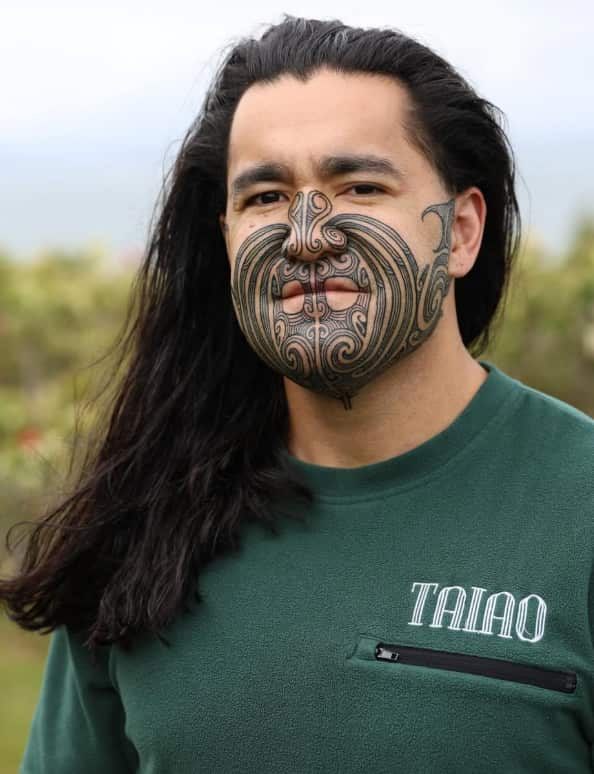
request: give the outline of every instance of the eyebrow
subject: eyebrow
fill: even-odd
[[[343,154],[323,157],[316,165],[316,171],[321,179],[326,180],[331,178],[356,172],[368,172],[377,173],[393,177],[399,181],[403,180],[404,174],[394,165],[390,159],[370,154]],[[276,182],[289,183],[293,177],[290,168],[285,164],[277,162],[261,162],[248,168],[235,177],[231,187],[233,199],[237,198],[251,186],[261,182]]]

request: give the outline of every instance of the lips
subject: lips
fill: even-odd
[[[317,280],[313,285],[309,282],[304,284],[296,280],[289,281],[283,285],[281,296],[285,299],[314,292],[325,292],[336,291],[352,293],[357,293],[362,292],[354,281],[343,277],[333,277],[326,280]]]

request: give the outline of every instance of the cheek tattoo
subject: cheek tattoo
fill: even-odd
[[[442,305],[450,284],[448,269],[454,200],[428,206],[421,214],[421,221],[432,212],[441,220],[441,235],[431,261],[420,268],[410,249],[398,232],[380,220],[361,214],[340,214],[326,220],[332,209],[331,201],[321,191],[297,192],[289,210],[290,227],[283,223],[264,226],[246,238],[239,248],[231,281],[232,300],[240,327],[250,346],[274,370],[304,387],[339,398],[349,410],[353,396],[365,385],[395,362],[416,349],[430,336],[442,314]],[[348,308],[333,308],[328,299],[324,284],[331,279],[344,280],[357,289]],[[283,286],[301,284],[302,304],[298,311],[288,312],[284,308]]]

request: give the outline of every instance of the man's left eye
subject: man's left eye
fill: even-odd
[[[383,191],[378,187],[371,184],[355,184],[348,190],[353,190],[357,189],[357,192],[362,195],[374,193]]]

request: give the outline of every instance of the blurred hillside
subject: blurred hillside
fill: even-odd
[[[104,364],[88,368],[107,351],[122,323],[135,268],[129,262],[118,266],[98,249],[74,253],[50,252],[24,263],[0,252],[0,553],[0,571],[9,570],[4,543],[7,528],[16,521],[38,517],[47,503],[58,497],[66,475],[73,439],[76,407],[99,378]],[[594,220],[583,219],[576,229],[574,239],[563,256],[549,256],[534,242],[526,243],[513,276],[505,313],[493,346],[482,357],[498,364],[503,370],[531,386],[555,396],[594,416]]]
[[[549,256],[536,244],[527,244],[521,254],[512,279],[505,308],[495,340],[484,357],[491,360],[511,375],[530,386],[559,398],[594,417],[594,218],[583,218],[576,226],[574,236],[565,253],[559,256]]]
[[[87,392],[97,386],[102,367],[89,367],[106,353],[121,325],[134,271],[129,265],[117,266],[98,250],[89,250],[73,253],[48,252],[25,264],[0,252],[0,571],[4,570],[5,547],[4,540],[7,529],[13,522],[37,517],[45,505],[57,497],[67,471],[73,440],[76,407],[88,397]]]

